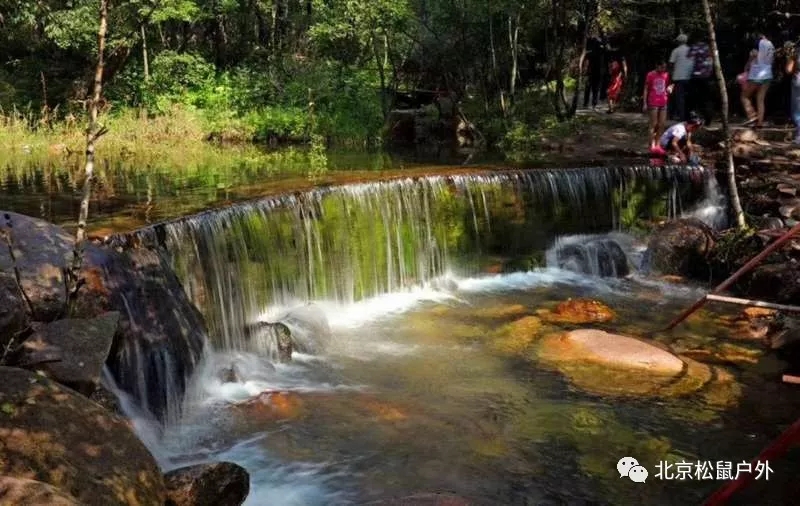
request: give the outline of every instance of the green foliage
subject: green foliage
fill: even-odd
[[[250,127],[254,133],[255,139],[263,142],[272,139],[305,139],[309,134],[309,124],[308,113],[303,109],[296,107],[265,107],[247,114],[243,118],[244,123]]]

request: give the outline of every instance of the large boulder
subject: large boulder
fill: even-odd
[[[74,302],[71,317],[90,319],[109,311],[119,311],[120,320],[107,363],[118,385],[131,394],[157,416],[163,415],[168,404],[175,402],[184,392],[187,379],[202,355],[207,336],[202,316],[189,300],[180,282],[168,263],[157,251],[145,248],[114,249],[86,242],[81,270],[78,275],[82,285]],[[0,211],[0,217],[12,224],[11,235],[14,246],[16,265],[20,271],[23,287],[33,306],[33,320],[50,321],[62,315],[66,302],[64,272],[72,263],[73,238],[61,228],[38,219],[14,213]],[[0,248],[0,271],[9,272],[13,264],[7,248]]]
[[[53,486],[43,482],[29,479],[2,476],[0,479],[0,504],[9,506],[13,505],[36,506],[80,506],[80,503],[73,497],[65,493]]]
[[[0,272],[12,273],[16,267],[19,273],[21,286],[32,304],[33,319],[47,321],[57,318],[63,311],[66,303],[65,269],[71,264],[73,251],[74,238],[60,227],[38,219],[12,212],[0,211],[0,227],[3,233],[4,239],[0,239]],[[6,241],[10,241],[11,252],[7,246]]]
[[[710,275],[709,259],[715,242],[715,232],[707,225],[698,219],[690,218],[667,221],[655,230],[648,242],[648,246],[645,255],[645,265],[648,269],[663,274],[684,276],[707,280]]]
[[[633,337],[615,334],[593,329],[582,329],[547,336],[540,340],[536,353],[537,358],[546,366],[564,375],[572,385],[583,390],[601,395],[670,397],[691,393],[707,387],[720,375],[707,366],[689,358],[682,358],[654,343]],[[731,402],[739,394],[735,392],[724,396],[713,402]],[[735,389],[725,379],[725,392]]]
[[[126,421],[108,412],[87,398],[40,375],[17,368],[0,367],[0,475],[16,478],[36,480],[54,486],[65,495],[74,497],[80,504],[104,506],[119,505],[162,505],[165,499],[163,477],[154,458],[133,432]]]
[[[75,306],[76,314],[83,317],[92,317],[104,311],[119,311],[121,315],[118,331],[107,362],[117,384],[132,395],[158,417],[163,417],[169,404],[182,397],[189,377],[202,356],[207,337],[204,320],[201,314],[188,298],[179,280],[165,258],[157,251],[146,248],[131,248],[121,252],[105,248],[87,249],[82,277],[87,281],[79,293]]]
[[[249,475],[245,469],[236,464],[228,462],[195,465],[177,469],[169,472],[165,476],[167,495],[166,506],[240,506],[245,500],[249,492]]]
[[[120,317],[119,312],[111,311],[91,319],[62,319],[46,324],[35,324],[33,334],[23,343],[19,365],[41,371],[51,378],[89,397],[101,382],[102,371],[110,350]],[[58,357],[55,361],[50,360],[51,356]]]

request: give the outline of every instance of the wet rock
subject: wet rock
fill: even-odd
[[[704,279],[708,279],[710,272],[709,257],[715,242],[715,235],[712,229],[700,220],[691,218],[668,221],[657,229],[650,238],[645,256],[647,267],[661,274],[671,274]]]
[[[800,321],[796,318],[782,317],[780,321],[775,323],[775,331],[768,337],[768,345],[772,350],[785,349],[791,347],[796,347],[800,341]]]
[[[87,251],[81,276],[87,281],[79,292],[75,306],[75,316],[90,318],[107,311],[119,311],[121,316],[118,328],[107,362],[117,384],[139,401],[146,401],[148,409],[158,417],[162,416],[168,404],[169,395],[180,395],[184,392],[187,380],[202,356],[207,336],[202,315],[189,300],[180,282],[166,260],[156,251],[144,248],[137,248],[119,252],[104,248],[95,248]]]
[[[16,478],[3,475],[0,479],[0,504],[9,505],[42,506],[80,506],[80,504],[74,497],[67,494],[53,486],[43,482],[24,478]]]
[[[271,421],[291,419],[299,417],[303,413],[304,403],[303,399],[297,393],[287,392],[268,391],[260,394],[254,398],[232,405],[236,411],[246,414],[246,418],[250,421]]]
[[[553,334],[540,339],[536,354],[543,364],[561,373],[576,387],[586,391],[603,395],[628,396],[646,396],[667,397],[678,396],[701,389],[712,380],[712,372],[708,366],[687,358],[681,358],[669,351],[654,344],[632,337],[613,334],[598,330],[585,329],[570,332]]]
[[[202,316],[191,303],[168,262],[155,251],[143,248],[133,248],[123,252],[86,242],[80,277],[82,281],[71,316],[77,318],[94,318],[108,311],[118,311],[121,315],[118,329],[109,354],[107,364],[118,385],[139,400],[147,400],[149,409],[159,417],[165,411],[168,395],[180,394],[185,390],[186,380],[201,357],[207,337]],[[63,270],[72,264],[73,237],[61,228],[38,219],[10,212],[0,213],[0,226],[9,220],[12,224],[11,234],[22,279],[22,285],[33,306],[33,320],[52,321],[64,311],[66,300]],[[9,271],[12,262],[6,248],[0,248],[0,271]]]
[[[532,316],[526,316],[500,328],[491,342],[491,348],[503,354],[516,355],[520,354],[526,350],[537,338],[542,326],[539,318]]]
[[[630,272],[627,256],[622,248],[616,241],[606,238],[594,238],[582,243],[572,243],[561,246],[556,253],[558,267],[575,272],[604,277],[626,277]]]
[[[728,343],[724,343],[715,349],[710,349],[702,348],[692,349],[681,352],[682,356],[691,358],[704,363],[722,365],[749,365],[756,364],[763,353],[760,351]]]
[[[122,410],[118,399],[115,394],[110,391],[104,386],[100,384],[89,397],[92,400],[110,412],[120,416],[124,418],[126,416]]]
[[[685,365],[677,356],[655,345],[633,337],[618,335],[595,329],[581,329],[564,333],[553,343],[554,358],[561,356],[572,355],[577,360],[582,360],[611,366],[641,370],[658,374],[675,375],[680,373]]]
[[[239,381],[238,374],[237,376],[235,365],[231,365],[230,367],[226,367],[220,370],[219,375],[220,381],[223,383],[235,383]]]
[[[417,494],[398,498],[386,499],[365,503],[364,506],[457,506],[471,506],[473,503],[461,497],[455,495],[443,493],[421,493]]]
[[[112,311],[92,319],[61,319],[48,324],[36,325],[34,333],[23,343],[19,365],[38,364],[29,366],[31,369],[44,372],[47,376],[87,396],[91,395],[100,383],[102,373],[120,317],[120,313]],[[58,361],[49,361],[50,356],[60,357]]]
[[[476,308],[473,313],[477,318],[484,319],[503,319],[511,317],[523,316],[529,312],[528,308],[521,304],[512,304],[510,305],[505,305],[489,307]]]
[[[296,351],[307,353],[318,353],[327,348],[332,335],[329,323],[324,312],[319,306],[312,304],[308,304],[290,309],[276,320],[287,326],[291,333],[293,346]]]
[[[284,324],[278,323],[275,328],[278,353],[278,360],[284,363],[292,361],[293,345],[293,341],[291,333],[288,327]]]
[[[250,484],[249,475],[245,469],[236,464],[228,462],[208,463],[181,468],[168,472],[164,477],[167,490],[166,506],[239,506],[244,502],[249,492]]]
[[[4,349],[11,339],[25,329],[30,323],[27,305],[22,295],[12,274],[4,272],[0,272],[0,349]],[[0,248],[5,247],[0,238]]]
[[[19,270],[21,286],[31,302],[34,320],[52,321],[64,311],[66,304],[66,288],[64,270],[71,265],[74,238],[60,227],[35,218],[7,211],[0,211],[0,225],[6,238],[0,240],[0,272],[12,272],[14,265]],[[14,254],[13,259],[6,242],[10,237]]]
[[[280,362],[291,362],[294,346],[294,341],[292,333],[288,326],[281,322],[257,322],[246,327],[245,331],[245,335],[252,345],[258,351],[268,351],[270,359],[276,359]]]
[[[21,369],[0,367],[0,455],[0,475],[37,480],[53,486],[64,494],[74,497],[80,504],[97,505],[149,505],[164,504],[165,493],[162,475],[154,459],[122,418],[112,414],[88,399],[42,376]]]
[[[744,276],[741,281],[737,283],[736,288],[737,292],[745,295],[749,298],[777,303],[796,304],[800,297],[800,263],[787,261],[782,263],[764,264],[755,267],[751,273]]]
[[[540,310],[536,312],[542,320],[548,323],[577,324],[608,322],[613,320],[616,316],[613,310],[603,303],[599,301],[590,299],[569,299],[560,303],[552,310]]]

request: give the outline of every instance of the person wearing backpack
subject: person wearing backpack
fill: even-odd
[[[688,55],[694,62],[693,68],[689,84],[689,109],[693,111],[699,111],[706,126],[710,125],[712,118],[712,79],[714,71],[714,66],[709,45],[703,40],[701,35],[698,34],[693,37],[694,41],[690,47]]]

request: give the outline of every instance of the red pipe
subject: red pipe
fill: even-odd
[[[793,236],[800,231],[800,222],[779,238],[768,246],[744,265],[728,278],[710,292],[710,294],[717,294],[723,291],[729,287],[743,275],[749,271],[785,243]],[[666,331],[671,330],[704,305],[707,300],[705,295],[676,318],[666,327],[661,331]]]
[[[796,422],[785,431],[759,454],[751,463],[751,471],[760,462],[763,463],[776,460],[784,456],[792,445],[800,442],[800,418]],[[718,489],[709,497],[705,501],[702,506],[721,506],[726,504],[736,492],[746,487],[754,478],[754,473],[744,473],[735,480],[728,482]]]

